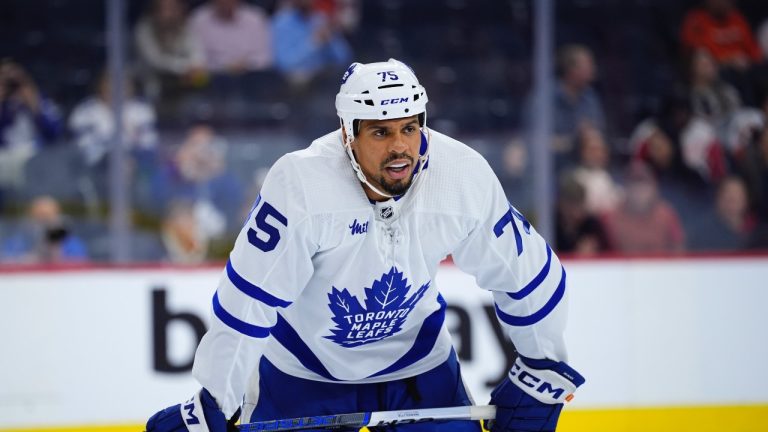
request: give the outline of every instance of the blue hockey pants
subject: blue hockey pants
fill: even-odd
[[[344,384],[313,381],[295,377],[284,373],[266,359],[261,359],[259,398],[251,417],[250,422],[266,420],[372,411],[383,411],[472,405],[461,378],[460,366],[453,351],[448,360],[436,368],[415,377],[387,382],[367,384]],[[371,432],[430,432],[435,431],[478,432],[482,430],[478,421],[450,421],[446,422],[427,422],[378,428],[371,428]],[[355,429],[343,429],[343,431],[352,431]]]

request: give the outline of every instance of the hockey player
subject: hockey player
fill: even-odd
[[[433,281],[441,260],[450,254],[458,268],[476,277],[477,284],[493,294],[497,316],[519,353],[511,371],[492,393],[491,404],[497,405],[497,418],[490,426],[491,431],[554,431],[562,405],[585,379],[567,365],[563,334],[566,315],[566,274],[558,258],[528,222],[508,201],[488,163],[468,146],[426,127],[427,94],[409,67],[392,58],[386,62],[351,65],[345,73],[335,102],[342,128],[314,141],[308,148],[285,155],[272,166],[247,221],[239,234],[212,301],[211,327],[198,347],[192,372],[203,388],[188,401],[156,413],[147,423],[147,431],[225,431],[241,409],[243,422],[340,413],[468,405],[473,403],[462,382],[459,365],[444,321],[446,304]],[[389,430],[416,431],[480,431],[478,421],[404,424]]]

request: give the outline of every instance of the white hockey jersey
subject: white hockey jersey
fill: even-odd
[[[262,355],[285,373],[310,380],[352,383],[380,382],[412,376],[434,368],[448,359],[452,342],[444,322],[446,304],[434,282],[440,261],[450,254],[458,268],[475,276],[479,286],[492,291],[498,318],[520,353],[528,357],[567,361],[562,335],[565,322],[565,271],[549,246],[508,202],[496,176],[480,154],[452,138],[430,130],[429,158],[420,177],[402,198],[373,203],[366,196],[343,149],[340,130],[315,140],[308,148],[283,156],[271,169],[247,221],[237,239],[213,299],[211,327],[198,347],[192,374],[213,394],[228,417],[240,406]]]

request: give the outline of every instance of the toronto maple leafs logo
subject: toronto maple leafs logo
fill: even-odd
[[[336,325],[331,331],[333,335],[323,336],[344,347],[350,348],[382,340],[399,332],[406,319],[416,304],[424,295],[431,282],[422,285],[411,297],[405,297],[411,287],[402,272],[398,272],[393,266],[388,273],[382,275],[380,279],[373,282],[370,288],[365,288],[365,305],[361,305],[357,297],[349,293],[345,287],[342,291],[332,286],[332,292],[328,294],[330,308],[334,315],[333,320]]]

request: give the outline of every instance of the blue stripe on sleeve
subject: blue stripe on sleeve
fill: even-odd
[[[513,299],[518,300],[523,299],[537,288],[542,283],[549,273],[551,262],[552,255],[552,251],[549,245],[547,243],[547,260],[545,264],[536,277],[523,288],[517,292],[511,293],[506,294]]]
[[[256,326],[245,322],[235,317],[225,310],[221,304],[218,297],[218,293],[215,293],[213,297],[213,309],[214,315],[226,325],[231,328],[245,335],[256,338],[266,338],[270,333],[270,328]]]
[[[234,269],[230,260],[226,265],[226,270],[229,280],[241,291],[250,297],[261,302],[273,307],[280,307],[284,308],[290,305],[291,302],[280,299],[268,293],[261,288],[251,283],[238,274]]]
[[[556,307],[563,297],[565,292],[566,278],[566,273],[564,268],[563,268],[560,282],[553,295],[541,309],[528,316],[521,317],[508,314],[502,311],[496,303],[495,305],[496,313],[500,320],[505,323],[512,326],[526,326],[534,324],[544,318]]]

